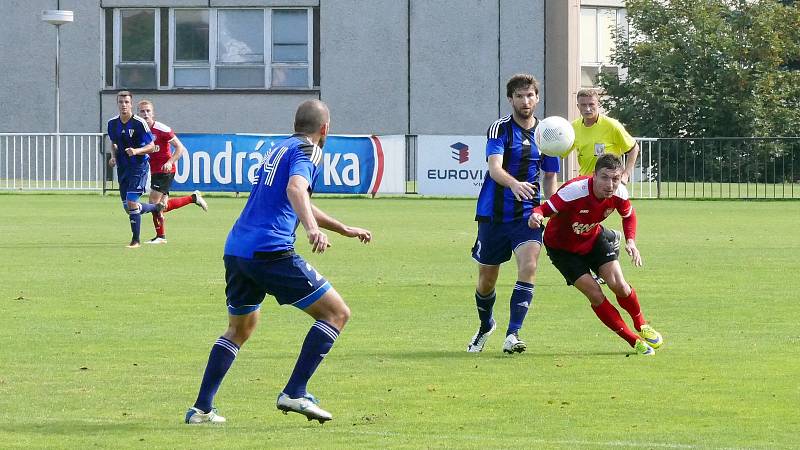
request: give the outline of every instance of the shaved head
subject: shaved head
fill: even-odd
[[[330,118],[328,107],[321,100],[309,100],[300,104],[297,109],[295,117],[294,126],[295,132],[309,134],[318,133],[323,125],[329,122]]]

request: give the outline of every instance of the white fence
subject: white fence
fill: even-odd
[[[104,142],[102,133],[23,133],[0,133],[0,190],[102,190],[104,185],[105,167]]]

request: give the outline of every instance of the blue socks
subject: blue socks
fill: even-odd
[[[475,296],[476,305],[480,321],[481,321],[480,332],[485,332],[491,329],[492,323],[492,313],[494,304],[496,299],[496,295],[494,290],[485,296],[481,296],[476,289]]]
[[[534,292],[534,284],[517,281],[514,287],[510,300],[510,313],[509,324],[506,335],[516,333],[521,327],[528,311],[532,303]]]
[[[157,204],[141,203],[140,206],[140,212],[143,213],[152,213],[156,211],[157,209]]]
[[[207,414],[212,408],[213,399],[225,375],[232,364],[238,352],[239,347],[231,341],[221,336],[212,348],[209,357],[197,399],[194,405],[195,408],[199,409]]]
[[[309,380],[319,365],[330,350],[339,334],[339,330],[328,323],[319,319],[313,324],[306,337],[294,369],[286,386],[282,392],[286,394],[291,398],[300,398],[307,394],[306,387]]]
[[[137,210],[128,210],[130,220],[130,224],[132,233],[132,241],[140,242],[141,215],[143,213],[152,213],[157,211],[156,204],[140,204]]]
[[[140,242],[141,215],[139,211],[136,212],[129,212],[130,226],[132,233],[132,241]]]

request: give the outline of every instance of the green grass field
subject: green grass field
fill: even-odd
[[[189,426],[182,423],[184,411],[193,403],[210,347],[226,326],[222,250],[226,234],[245,201],[229,197],[211,198],[208,214],[191,205],[168,214],[168,245],[125,249],[129,234],[126,218],[115,195],[0,195],[0,368],[0,447],[5,448],[580,448],[797,448],[800,425],[800,301],[799,202],[747,202],[637,201],[640,246],[646,266],[636,269],[623,259],[627,278],[637,289],[646,315],[667,341],[654,358],[631,356],[629,347],[599,322],[577,290],[567,288],[546,257],[541,259],[535,301],[521,335],[530,345],[527,353],[510,357],[501,354],[502,334],[508,318],[507,300],[514,280],[514,264],[503,266],[495,315],[501,324],[481,355],[463,351],[477,324],[473,296],[476,268],[468,253],[474,239],[473,200],[319,199],[316,204],[344,221],[370,228],[376,239],[369,247],[335,235],[329,253],[308,258],[341,292],[353,311],[353,318],[308,387],[336,419],[323,426],[296,415],[283,416],[274,406],[312,319],[290,307],[280,308],[270,298],[264,304],[261,327],[240,353],[217,397],[216,405],[229,422],[221,426]],[[150,219],[144,218],[143,239],[153,236]]]

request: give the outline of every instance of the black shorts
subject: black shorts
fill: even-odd
[[[550,248],[545,241],[548,256],[553,264],[559,271],[565,279],[568,285],[573,285],[575,281],[583,275],[593,271],[599,275],[599,267],[607,263],[619,259],[621,234],[616,230],[606,229],[601,226],[602,230],[590,252],[584,255],[581,255],[563,250]]]
[[[168,196],[170,188],[175,176],[175,173],[152,173],[151,176],[151,183],[150,187],[151,189],[162,193]]]

